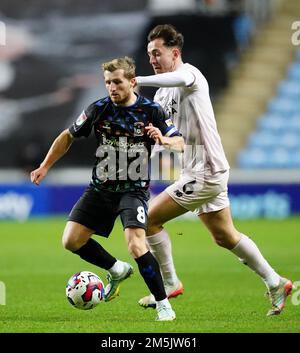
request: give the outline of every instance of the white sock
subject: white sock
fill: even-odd
[[[108,271],[111,275],[113,277],[117,277],[123,274],[124,270],[124,262],[119,260],[118,259],[115,263]]]
[[[265,259],[256,245],[250,238],[243,234],[241,234],[241,238],[237,245],[231,250],[234,254],[238,256],[239,260],[243,262],[261,277],[267,286],[269,288],[273,288],[279,285],[280,277],[269,264]]]
[[[169,308],[171,308],[171,305],[167,297],[166,299],[164,299],[160,301],[156,301],[156,308],[158,309],[163,306],[165,306]]]
[[[157,260],[160,266],[161,271],[163,279],[165,284],[174,285],[179,281],[176,272],[173,260],[172,253],[172,247],[170,238],[167,232],[163,229],[162,231],[151,236],[146,237],[151,252]]]

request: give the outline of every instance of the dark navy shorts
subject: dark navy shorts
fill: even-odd
[[[74,206],[69,215],[68,220],[79,223],[95,231],[95,234],[108,237],[113,229],[116,218],[120,216],[123,225],[123,229],[130,228],[140,228],[147,229],[149,190],[138,189],[134,191],[120,192],[115,192],[104,190],[99,191],[90,186],[89,186]]]

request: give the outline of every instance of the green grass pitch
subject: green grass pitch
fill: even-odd
[[[135,261],[128,254],[120,223],[116,223],[115,228],[109,239],[94,237],[117,257],[134,265],[135,275],[122,284],[120,296],[111,302],[101,303],[93,310],[81,311],[74,308],[69,304],[65,296],[65,285],[70,276],[80,270],[88,270],[98,273],[104,281],[106,272],[88,264],[61,247],[61,236],[65,222],[64,218],[30,220],[26,223],[0,222],[0,279],[6,286],[6,305],[0,305],[0,332],[96,332],[101,333],[124,332],[180,332],[184,333],[205,332],[300,332],[300,306],[293,305],[290,297],[283,313],[275,317],[265,317],[270,304],[264,296],[265,286],[258,276],[239,262],[233,254],[215,245],[203,225],[196,221],[180,220],[170,222],[166,227],[172,236],[174,256],[178,274],[184,284],[185,294],[171,301],[178,317],[174,322],[155,322],[156,310],[139,308],[137,300],[149,292],[139,274]],[[299,263],[299,218],[291,218],[287,220],[260,220],[235,222],[238,229],[252,237],[271,264],[278,272],[296,281],[300,280]]]

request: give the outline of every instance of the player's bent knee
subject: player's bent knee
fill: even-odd
[[[64,248],[65,249],[71,251],[75,251],[79,249],[82,245],[82,244],[77,241],[73,238],[69,236],[64,234],[62,238],[62,244]]]
[[[140,248],[139,245],[134,242],[129,242],[128,245],[128,250],[131,255],[135,258],[135,257],[139,257],[136,255],[140,252]]]
[[[64,249],[72,251],[74,251],[74,249],[72,247],[72,243],[68,240],[70,239],[66,239],[64,236],[62,239],[62,244]]]
[[[226,248],[224,240],[220,238],[214,238],[216,237],[213,238],[216,244],[221,247],[225,247]]]
[[[214,240],[217,245],[224,248],[228,249],[232,249],[236,244],[236,240],[231,237],[225,234],[219,233],[217,234],[212,234]]]
[[[159,233],[163,228],[162,224],[157,223],[153,223],[150,221],[148,221],[147,234],[147,236],[151,236],[151,235]]]
[[[147,252],[148,250],[146,245],[145,236],[145,230],[141,228],[126,228],[125,233],[127,242],[128,250],[132,257],[137,258],[141,256]]]
[[[135,240],[128,242],[128,250],[131,255],[133,258],[137,258],[145,254],[148,250],[146,247],[146,244],[141,243],[140,241]]]

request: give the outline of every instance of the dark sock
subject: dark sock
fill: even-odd
[[[111,268],[117,260],[116,258],[115,258],[106,251],[98,242],[91,238],[90,238],[86,244],[84,245],[79,249],[72,252],[78,255],[83,259],[88,262],[99,267],[107,270]]]
[[[164,286],[162,277],[160,271],[159,265],[157,261],[150,251],[149,251],[143,255],[135,260],[138,264],[139,270],[144,280],[150,291],[154,296],[157,302],[158,301],[168,298],[167,297]]]

